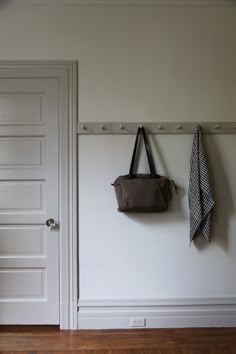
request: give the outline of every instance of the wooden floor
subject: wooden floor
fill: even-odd
[[[148,329],[126,330],[99,330],[93,331],[89,330],[73,331],[60,331],[54,327],[0,327],[0,353],[29,353],[33,354],[58,353],[72,354],[76,353],[81,354],[163,354],[236,354],[236,329],[225,328],[223,329]]]

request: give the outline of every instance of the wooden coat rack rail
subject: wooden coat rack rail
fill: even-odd
[[[116,122],[112,123],[108,122],[79,122],[77,128],[77,134],[83,135],[100,134],[136,134],[137,130],[139,126],[143,126],[149,134],[192,134],[196,126],[200,125],[204,134],[236,134],[236,122],[134,122],[130,123],[124,122]]]

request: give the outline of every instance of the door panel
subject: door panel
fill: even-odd
[[[26,226],[20,225],[17,226],[13,225],[6,225],[4,226],[0,226],[0,257],[10,257],[8,258],[17,257],[30,257],[34,256],[41,257],[46,256],[46,244],[45,225],[31,225],[33,226],[25,225]]]
[[[43,211],[44,202],[45,198],[45,194],[44,181],[33,181],[29,182],[24,181],[12,182],[0,182],[0,211],[1,213],[14,210],[15,213],[33,213],[37,210]]]
[[[59,324],[59,231],[58,227],[52,232],[44,225],[47,219],[54,218],[57,223],[59,217],[58,212],[59,208],[58,187],[59,156],[58,152],[59,94],[58,79],[27,78],[0,78],[0,85],[0,324]]]
[[[43,113],[42,107],[43,93],[38,92],[30,93],[24,93],[20,91],[15,93],[10,91],[9,93],[0,93],[0,120],[1,124],[33,124],[42,123],[42,111]]]
[[[44,162],[44,151],[45,143],[44,139],[39,137],[29,138],[25,137],[21,138],[14,137],[16,138],[0,138],[0,166],[2,169],[5,165],[7,168],[11,167],[17,168],[18,165],[20,169],[21,168],[26,168],[30,167],[33,168],[42,167],[42,163]]]
[[[0,282],[1,286],[0,289],[0,299],[5,299],[6,301],[10,299],[15,299],[16,301],[19,299],[26,299],[30,301],[32,299],[45,299],[46,289],[46,273],[45,269],[22,269],[8,269],[0,270]],[[16,287],[15,284],[24,284],[24,286],[20,286]]]

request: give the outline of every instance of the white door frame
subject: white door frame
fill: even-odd
[[[78,292],[77,269],[78,265],[77,256],[78,253],[77,248],[77,136],[76,132],[77,116],[77,61],[0,61],[0,78],[24,77],[45,78],[54,78],[58,80],[59,86],[59,188],[59,193],[60,207],[59,211],[60,219],[60,298],[60,329],[77,329],[77,306]]]

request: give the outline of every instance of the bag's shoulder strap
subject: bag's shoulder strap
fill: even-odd
[[[146,152],[148,160],[150,171],[150,172],[152,175],[156,174],[155,166],[152,153],[151,148],[148,141],[145,130],[143,127],[139,127],[137,132],[136,137],[133,153],[130,167],[129,174],[129,175],[133,175],[134,173],[134,167],[137,150],[139,138],[140,135],[142,134],[144,142]]]
[[[129,175],[133,175],[134,173],[134,167],[136,154],[138,143],[139,136],[141,132],[141,128],[139,127],[137,132],[134,146],[131,162],[130,166]]]
[[[151,174],[156,174],[156,171],[153,157],[151,148],[149,142],[147,138],[145,129],[142,127],[141,129],[144,141],[145,147],[146,152],[149,164],[149,166]]]

